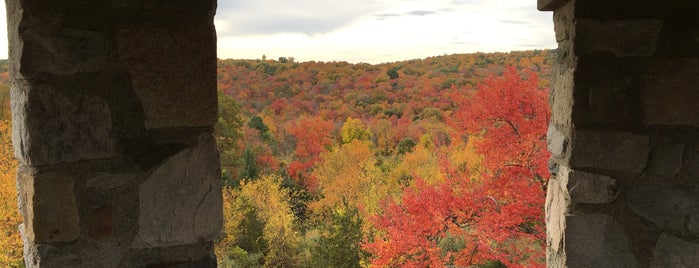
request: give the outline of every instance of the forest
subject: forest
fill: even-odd
[[[220,152],[224,190],[224,231],[215,248],[220,267],[545,267],[545,232],[543,207],[548,174],[545,132],[550,115],[547,91],[555,50],[533,50],[505,53],[480,53],[447,55],[375,65],[340,62],[296,62],[293,57],[246,60],[227,59],[218,61],[219,120],[214,130]],[[17,163],[12,159],[9,102],[6,62],[1,62],[0,78],[0,200],[0,266],[21,266],[21,240],[16,229],[21,220],[16,211],[15,171]]]

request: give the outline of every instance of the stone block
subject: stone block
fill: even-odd
[[[555,76],[552,78],[549,97],[549,100],[551,104],[552,119],[550,124],[553,124],[561,126],[571,126],[573,104],[574,104],[573,92],[574,82],[574,68],[563,68],[561,65],[554,68]]]
[[[560,159],[563,158],[566,152],[569,139],[567,135],[563,132],[559,130],[557,126],[551,123],[548,128],[547,135],[547,149],[551,152],[553,157]]]
[[[152,10],[158,12],[170,12],[178,14],[183,14],[202,15],[209,16],[213,17],[215,13],[217,4],[216,6],[217,1],[213,0],[198,0],[194,1],[190,0],[159,0],[155,1],[150,1],[145,4],[142,4],[144,8],[148,10]]]
[[[552,157],[550,157],[547,164],[547,167],[549,171],[550,175],[554,176],[558,173],[560,164],[559,166],[558,162]]]
[[[696,150],[686,149],[682,158],[682,162],[681,171],[686,174],[695,179],[699,179],[699,152],[695,151]]]
[[[655,248],[653,252],[653,256],[650,267],[653,268],[682,268],[699,267],[699,244],[694,242],[690,242],[665,233],[663,233],[659,237]]]
[[[89,233],[90,237],[96,240],[104,239],[109,237],[113,235],[114,230],[113,215],[113,206],[108,204],[98,209],[89,216]]]
[[[16,158],[21,162],[30,166],[39,166],[58,163],[92,159],[101,159],[116,156],[115,142],[112,132],[112,115],[108,104],[101,98],[94,96],[78,94],[36,82],[20,80],[13,87],[13,141]]]
[[[588,86],[589,94],[588,110],[583,112],[586,114],[582,117],[589,117],[590,123],[613,124],[617,124],[634,123],[635,116],[634,111],[636,104],[637,103],[630,101],[634,99],[629,92],[625,91],[624,88],[614,85],[608,86]],[[620,78],[615,79],[620,80]]]
[[[153,26],[134,29],[125,28],[117,30],[116,40],[119,60],[124,64],[130,75],[133,88],[143,107],[145,115],[145,127],[149,129],[171,127],[211,126],[217,122],[216,61],[216,43],[215,30],[212,26],[180,30],[161,28]]]
[[[619,223],[607,215],[599,214],[592,214],[590,215],[571,215],[566,217],[565,246],[566,266],[560,266],[563,267],[638,267],[636,259],[631,249],[631,245],[627,236]]]
[[[664,183],[662,178],[656,177],[643,178],[644,183],[636,183],[632,185],[627,194],[627,202],[632,211],[662,228],[679,233],[691,233],[695,235],[699,235],[699,197],[699,189],[676,185],[669,183]]]
[[[623,132],[574,131],[572,135],[571,147],[571,156],[569,162],[570,166],[574,169],[585,168],[591,168],[602,169],[625,172],[637,174],[643,171],[646,165],[650,149],[649,138],[646,136]]]
[[[34,175],[25,170],[19,172],[18,177],[19,201],[20,211],[24,219],[24,228],[25,238],[34,243],[71,242],[78,238],[80,231],[80,222],[74,188],[73,178],[54,173],[50,173],[38,175]]]
[[[569,0],[561,1],[557,1],[553,0],[555,1],[550,1],[555,7],[558,3],[562,4],[554,11],[553,19],[554,23],[554,29],[556,41],[560,43],[565,40],[571,40],[573,35],[574,27],[574,5],[575,1]],[[543,1],[550,2],[545,0]]]
[[[103,268],[128,267],[143,267],[121,262],[126,252],[118,242],[109,239],[97,242],[93,240],[85,243],[80,242],[51,244],[38,244],[28,241],[24,241],[24,265],[28,268],[55,267],[86,268],[92,268],[99,267]]]
[[[590,19],[577,19],[575,26],[575,48],[577,56],[583,56],[598,53],[610,53],[617,57],[650,56],[656,51],[656,44],[663,24],[661,20],[653,19],[600,20]]]
[[[132,246],[134,248],[167,247],[179,245],[192,244],[200,240],[211,241],[217,238],[220,234],[222,226],[222,200],[220,174],[220,164],[216,144],[211,134],[201,134],[197,147],[185,149],[167,159],[153,171],[139,189],[139,228],[137,236]]]
[[[561,6],[565,4],[569,0],[538,0],[537,3],[537,9],[541,11],[554,11]]]
[[[126,184],[130,181],[137,177],[133,174],[123,173],[114,174],[108,173],[96,173],[88,175],[86,182],[86,186],[92,189],[101,191],[105,192],[113,190],[118,188]]]
[[[24,43],[20,61],[20,77],[28,79],[34,78],[43,74],[64,75],[69,75],[81,72],[97,72],[106,66],[109,60],[110,44],[102,32],[45,26],[43,27],[31,27],[19,34]]]
[[[608,176],[576,170],[572,170],[565,166],[560,166],[557,178],[558,178],[561,185],[567,192],[572,202],[579,204],[604,204],[609,203],[615,200],[619,192],[616,180]]]
[[[560,263],[565,263],[565,247],[564,240],[566,227],[565,216],[568,212],[570,205],[570,199],[561,186],[560,181],[556,178],[551,178],[548,183],[545,207],[546,213],[547,250],[547,262],[551,267],[555,267]]]
[[[660,142],[654,146],[648,170],[650,174],[669,177],[677,174],[680,170],[682,166],[685,144],[678,144],[667,142]]]
[[[575,91],[576,105],[573,114],[573,119],[576,126],[601,125],[640,125],[642,119],[639,113],[639,95],[635,75],[642,66],[642,61],[636,58],[620,58],[601,55],[594,55],[579,58],[575,74]]]
[[[696,89],[699,84],[699,59],[666,59],[652,62],[643,77],[640,84],[642,95],[642,107],[646,125],[655,125],[688,126],[699,127],[699,113],[696,109],[696,105],[699,101],[699,90]]]

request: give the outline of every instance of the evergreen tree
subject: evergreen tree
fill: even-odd
[[[362,221],[358,213],[358,209],[348,204],[347,200],[343,200],[342,206],[336,208],[330,213],[329,217],[330,223],[321,226],[322,235],[317,239],[317,245],[311,249],[313,267],[326,267],[349,268],[360,267],[360,262],[365,253],[361,248],[362,234]]]

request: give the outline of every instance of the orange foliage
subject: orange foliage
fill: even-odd
[[[18,227],[22,220],[18,212],[16,182],[16,176],[17,162],[14,158],[11,140],[11,125],[9,121],[5,120],[0,120],[0,266],[5,267],[18,267],[22,262],[22,243],[18,229]]]

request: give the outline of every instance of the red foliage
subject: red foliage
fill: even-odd
[[[310,171],[313,167],[320,159],[320,153],[326,151],[328,147],[332,144],[331,134],[333,129],[333,123],[318,117],[307,117],[299,120],[294,124],[288,128],[289,133],[296,139],[296,146],[294,151],[295,159],[297,159],[289,164],[289,172],[290,176],[299,182],[306,181],[308,189]]]
[[[502,78],[489,77],[479,86],[479,90],[469,99],[461,99],[461,109],[457,110],[452,118],[451,125],[456,129],[472,135],[483,135],[484,139],[480,140],[476,145],[479,153],[485,156],[485,168],[493,174],[500,172],[510,172],[505,170],[514,169],[514,173],[527,173],[525,177],[536,178],[544,178],[547,173],[547,165],[548,153],[545,149],[545,135],[550,113],[547,100],[547,91],[538,88],[538,79],[535,73],[528,71],[526,80],[521,78],[519,73],[511,66],[504,74]]]
[[[490,260],[498,260],[510,267],[543,267],[544,256],[543,205],[544,198],[543,185],[546,169],[545,132],[549,115],[545,90],[539,89],[536,75],[527,72],[528,79],[523,80],[514,68],[508,68],[503,78],[490,77],[479,87],[479,91],[471,98],[457,100],[461,107],[453,116],[451,124],[464,133],[481,136],[475,148],[484,156],[484,172],[477,181],[463,174],[455,176],[441,183],[428,185],[418,178],[414,186],[404,188],[401,203],[388,200],[383,204],[384,212],[371,220],[382,233],[371,242],[364,245],[365,249],[374,254],[373,265],[382,266],[422,267],[430,266],[439,267],[449,264],[464,266],[484,263]]]

